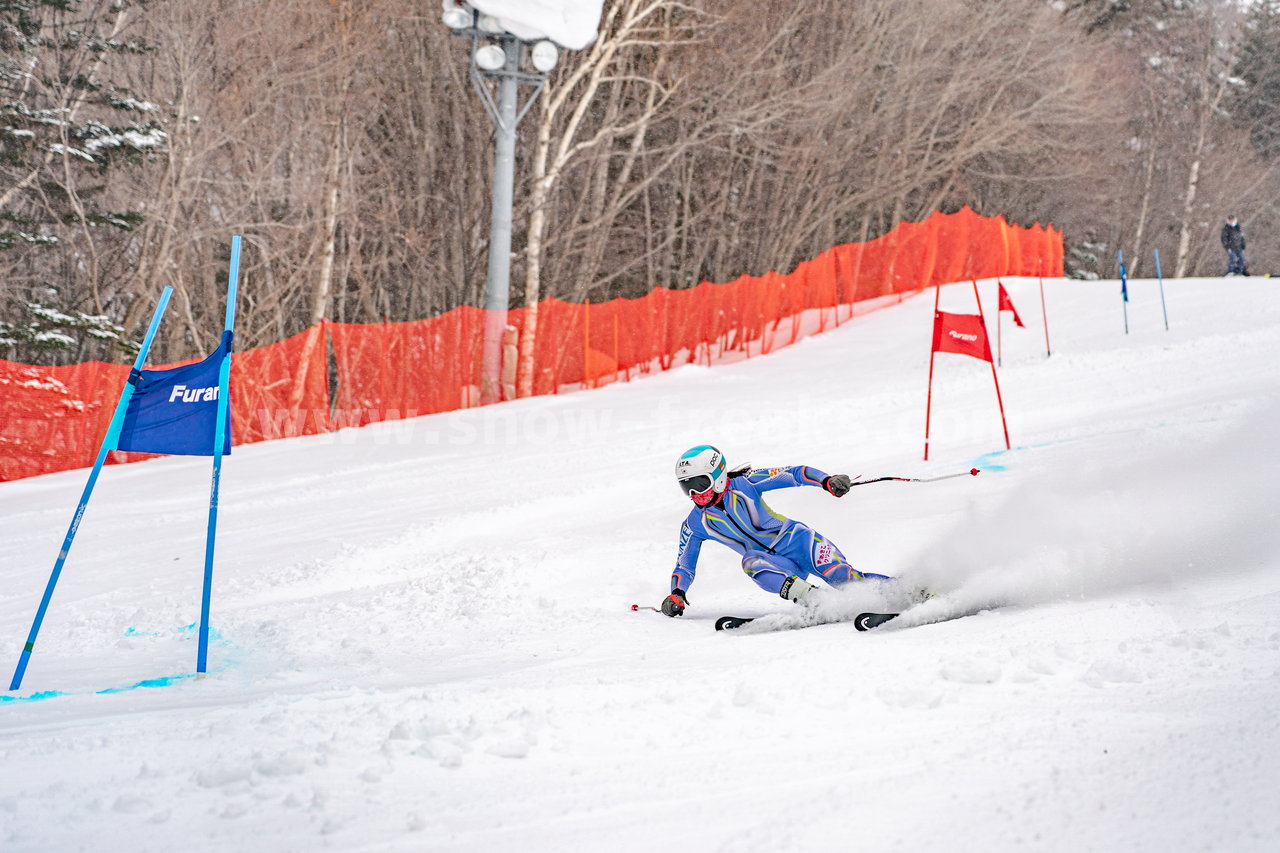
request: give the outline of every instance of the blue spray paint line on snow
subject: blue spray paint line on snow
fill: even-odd
[[[126,687],[116,687],[95,691],[98,695],[121,693],[141,688],[157,688],[170,686],[181,681],[195,678],[194,674],[179,675],[147,679]]]
[[[1062,439],[1037,444],[1016,446],[1004,451],[994,451],[971,459],[969,464],[983,471],[1003,471],[1008,470],[1011,455],[1021,452],[1045,448],[1070,443],[1081,439]]]
[[[981,471],[985,472],[990,471],[1002,471],[1006,470],[1006,466],[994,460],[1012,451],[996,451],[971,459],[967,464],[973,468],[977,468]]]
[[[27,702],[41,701],[57,697],[83,695],[103,695],[118,694],[140,689],[168,687],[183,681],[198,677],[194,672],[185,674],[145,679],[132,685],[113,687],[96,691],[92,694],[80,694],[54,690],[42,691],[26,696],[14,696],[0,695],[0,703]],[[163,637],[166,632],[140,631],[132,626],[124,631],[125,637]],[[173,630],[187,639],[195,639],[197,628],[196,622]],[[220,632],[210,628],[209,639],[223,644],[228,653],[235,648],[228,642],[224,641]],[[239,661],[235,658],[228,654],[229,664],[218,668],[213,672],[224,672]]]
[[[1107,435],[1101,432],[1097,434],[1048,441],[1030,445],[1020,445],[1007,450],[991,452],[971,459],[968,464],[983,471],[1004,471],[1009,469],[1009,458],[1013,454],[1025,451],[1037,450],[1062,445],[1092,440]]]
[[[60,691],[41,691],[25,697],[0,695],[0,703],[38,701],[59,696],[73,695]]]
[[[102,695],[117,694],[131,691],[142,688],[157,688],[170,686],[181,681],[195,678],[194,674],[177,675],[148,679],[127,686],[113,687],[95,691],[93,695]],[[28,696],[6,696],[0,695],[0,703],[11,702],[30,702],[65,696],[88,695],[71,693],[61,691],[51,690],[38,692]]]
[[[1008,470],[1010,457],[1014,454],[1025,451],[1036,450],[1090,439],[1097,436],[1084,436],[1050,441],[1029,445],[1019,445],[1003,451],[994,451],[971,459],[969,464],[983,471],[1001,471]]]

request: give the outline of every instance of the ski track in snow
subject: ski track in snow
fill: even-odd
[[[1164,331],[1155,281],[1130,281],[1130,336],[1123,333],[1118,282],[1045,281],[1054,354],[1045,359],[1036,280],[1005,280],[1028,329],[1003,328],[1001,382],[1014,449],[1004,450],[987,365],[956,356],[937,357],[930,463],[920,462],[931,294],[914,297],[768,356],[713,368],[690,366],[603,389],[238,448],[224,468],[209,677],[193,679],[209,460],[170,458],[105,470],[42,629],[22,691],[0,696],[0,850],[566,850],[813,851],[895,846],[918,851],[1271,851],[1280,837],[1280,472],[1280,288],[1264,279],[1165,281],[1171,331]],[[866,584],[831,591],[808,613],[753,588],[728,550],[707,544],[683,619],[628,608],[658,603],[666,589],[684,504],[669,473],[679,451],[702,441],[718,444],[734,463],[803,464],[865,476],[934,476],[978,465],[983,474],[931,484],[883,483],[857,488],[839,502],[814,489],[770,493],[771,505],[831,536],[856,566],[933,590],[938,596],[869,634],[853,631],[852,615],[902,605],[892,588]],[[86,473],[74,471],[0,485],[0,665],[15,663]],[[943,288],[943,311],[972,311],[968,283]],[[734,633],[711,630],[723,614],[761,617]]]

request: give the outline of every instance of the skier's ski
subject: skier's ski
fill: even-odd
[[[876,627],[900,615],[899,613],[861,613],[855,619],[855,625],[858,631],[866,631]],[[718,619],[715,624],[716,631],[734,630],[754,621],[756,617],[745,617],[723,616]],[[805,625],[790,625],[786,627],[805,627]]]
[[[858,615],[854,620],[857,631],[867,631],[877,627],[901,615],[900,613],[880,613],[866,612]]]

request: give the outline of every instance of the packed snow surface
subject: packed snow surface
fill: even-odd
[[[937,356],[929,462],[921,461],[933,293],[919,294],[767,356],[715,367],[689,366],[596,390],[238,448],[224,465],[209,677],[193,679],[210,460],[177,457],[106,469],[83,522],[20,691],[0,695],[0,850],[715,851],[911,850],[916,851],[1272,851],[1280,848],[1280,408],[1280,284],[1256,278],[1165,281],[1170,331],[1165,330],[1157,282],[1131,281],[1126,335],[1118,282],[1044,282],[1052,356],[1046,356],[1037,279],[1005,281],[1027,329],[1002,324],[1000,381],[1013,450],[1005,451],[989,365],[957,355]],[[873,582],[830,592],[800,631],[797,607],[753,587],[728,549],[706,544],[686,615],[676,620],[630,605],[657,606],[666,592],[686,503],[671,477],[677,454],[704,441],[723,448],[732,463],[801,464],[853,475],[931,477],[981,467],[978,477],[859,486],[840,501],[812,487],[770,493],[772,507],[826,533],[858,567],[927,586],[939,596],[870,634],[842,619],[891,603]],[[0,665],[15,665],[86,475],[83,469],[0,485]],[[972,311],[971,285],[943,287],[943,311]],[[724,614],[765,617],[734,634],[711,629]],[[995,307],[995,282],[982,282],[984,305]]]

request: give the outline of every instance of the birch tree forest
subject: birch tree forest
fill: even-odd
[[[1068,271],[1079,277],[1115,276],[1115,250],[1124,249],[1130,276],[1153,276],[1152,251],[1160,250],[1164,275],[1221,275],[1225,265],[1217,233],[1229,213],[1243,222],[1255,275],[1280,267],[1280,0],[606,0],[600,37],[584,51],[566,51],[519,130],[511,305],[551,298],[591,302],[790,268],[834,244],[872,239],[902,221],[961,208],[1064,229]],[[37,363],[124,359],[165,285],[176,290],[152,362],[204,355],[221,327],[230,235],[244,237],[237,348],[268,344],[319,322],[411,321],[483,301],[494,133],[468,77],[468,45],[442,25],[435,0],[27,0],[0,5],[0,358]]]

